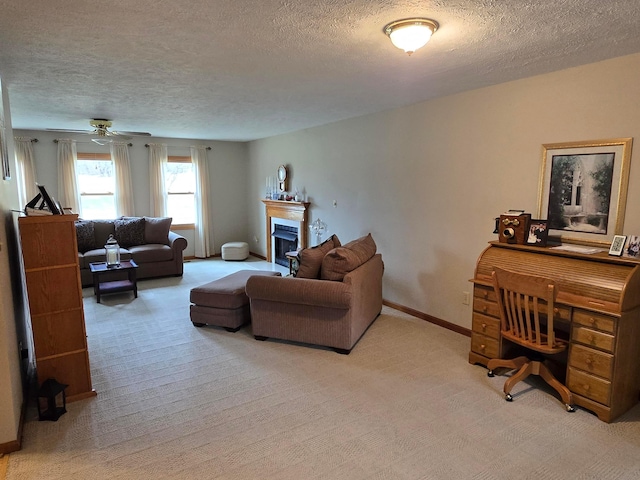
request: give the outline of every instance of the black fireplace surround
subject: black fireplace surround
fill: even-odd
[[[275,252],[274,263],[287,267],[289,266],[289,262],[285,255],[287,252],[296,250],[298,246],[298,228],[284,225],[274,224],[274,231],[272,235],[274,243],[274,254]]]

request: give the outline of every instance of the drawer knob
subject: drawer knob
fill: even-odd
[[[553,312],[556,314],[560,313],[559,312],[559,308],[555,307],[554,306]]]
[[[488,292],[484,291],[486,292],[483,292],[482,297],[485,299],[489,298],[488,297]]]
[[[587,358],[585,361],[586,364],[590,366],[593,364],[593,360],[591,358]]]
[[[485,313],[488,311],[488,307],[487,306],[483,306],[482,308],[482,312]]]
[[[480,350],[483,351],[484,351],[486,347],[483,343],[481,346],[480,344]]]
[[[487,327],[486,323],[482,323],[481,328],[482,326],[482,330],[483,332],[486,331],[486,327]]]
[[[583,386],[584,390],[589,391],[590,387],[588,384],[584,384]]]
[[[589,322],[591,325],[595,325],[596,323],[596,319],[593,317],[589,317]]]

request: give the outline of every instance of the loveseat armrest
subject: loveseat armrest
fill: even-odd
[[[372,258],[356,269],[346,274],[343,280],[344,284],[351,286],[353,292],[352,311],[352,316],[353,320],[352,325],[354,335],[359,336],[368,326],[371,322],[382,310],[382,279],[384,271],[384,264],[380,254],[375,254]]]
[[[352,291],[351,286],[344,283],[335,281],[285,277],[252,276],[248,280],[246,286],[246,293],[250,300],[262,300],[288,304],[298,304],[325,307],[347,309],[351,307]]]
[[[170,230],[168,236],[169,245],[175,253],[181,252],[187,248],[187,242],[186,238]]]

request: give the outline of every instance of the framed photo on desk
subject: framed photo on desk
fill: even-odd
[[[632,257],[640,259],[640,236],[635,235],[630,235],[627,244],[626,252],[623,254],[628,257]]]
[[[547,220],[542,220],[532,219],[529,224],[529,228],[526,240],[526,245],[545,247],[547,243],[548,229]]]

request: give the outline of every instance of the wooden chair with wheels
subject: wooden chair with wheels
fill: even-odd
[[[554,330],[554,304],[557,292],[554,281],[547,278],[521,274],[494,267],[492,277],[501,319],[501,334],[504,339],[538,353],[540,358],[532,360],[524,356],[509,360],[503,359],[492,359],[487,363],[488,377],[494,377],[494,369],[502,367],[519,370],[505,382],[503,390],[507,401],[512,401],[511,391],[515,384],[523,380],[532,374],[540,376],[559,393],[567,411],[573,412],[572,395],[568,388],[557,380],[544,363],[542,355],[551,355],[560,353],[566,350],[567,342],[556,338]]]

